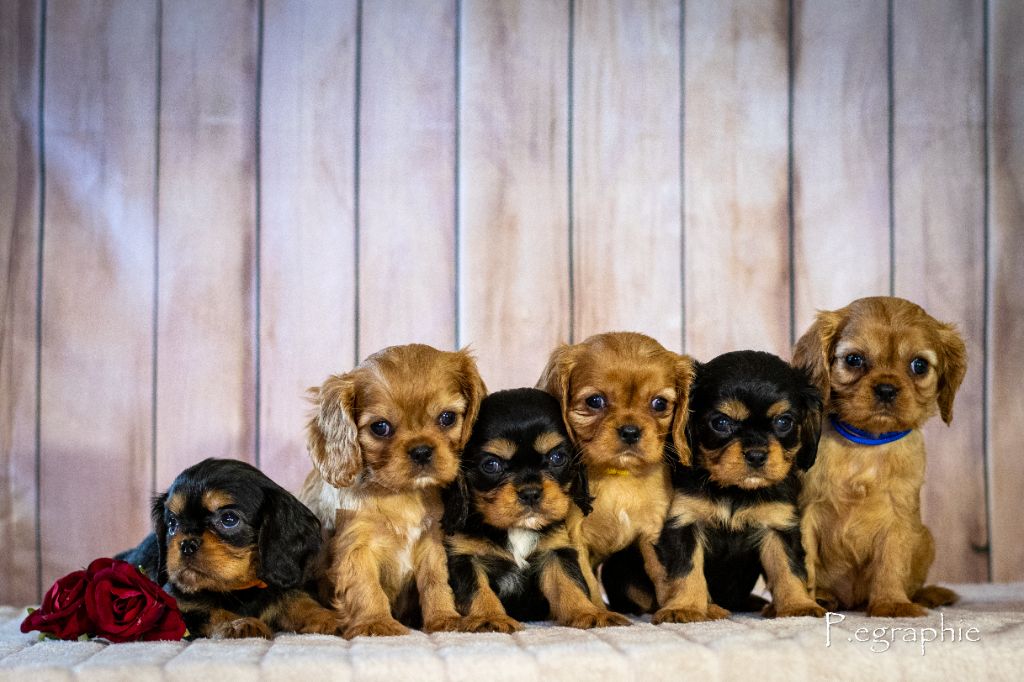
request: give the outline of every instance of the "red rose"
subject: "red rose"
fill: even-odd
[[[88,578],[85,571],[76,571],[58,580],[47,592],[39,609],[31,612],[21,624],[21,632],[28,632],[34,630],[49,633],[60,639],[75,639],[91,631],[91,622],[86,610],[84,598],[87,590]]]
[[[126,562],[102,557],[92,562],[86,572],[89,581],[84,598],[87,613],[94,627],[91,634],[115,642],[165,640],[180,640],[187,629],[174,599],[135,567]]]

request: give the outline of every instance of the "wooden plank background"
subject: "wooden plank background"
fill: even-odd
[[[304,390],[386,344],[421,341],[447,348],[473,346],[490,389],[533,384],[551,346],[607,329],[637,329],[702,359],[742,346],[784,355],[815,313],[869,293],[905,295],[962,328],[971,360],[952,427],[930,423],[925,513],[939,544],[933,578],[953,581],[1024,580],[1024,532],[1019,524],[1024,406],[1019,390],[1024,332],[1024,172],[1024,10],[1013,0],[840,1],[512,0],[254,0],[214,4],[188,0],[14,0],[0,4],[0,477],[0,603],[30,603],[60,574],[135,542],[147,528],[146,499],[184,467],[209,455],[245,458],[294,490],[309,467],[303,446]]]

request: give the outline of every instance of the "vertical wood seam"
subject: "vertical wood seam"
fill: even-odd
[[[686,0],[679,0],[679,22],[678,37],[679,59],[679,168],[680,264],[679,268],[680,302],[680,349],[684,354],[687,350],[686,335],[687,330],[686,275],[686,173],[686,146],[685,141],[686,125],[685,108],[686,104],[685,31]]]
[[[42,592],[41,481],[41,430],[42,332],[43,278],[43,254],[45,231],[46,163],[45,150],[45,85],[47,14],[47,0],[40,0],[38,105],[37,116],[38,176],[39,180],[38,207],[38,231],[35,335],[36,348],[35,367],[36,394],[35,399],[34,451],[35,465],[35,499],[36,589],[37,597],[41,598]]]
[[[894,71],[894,0],[887,0],[887,77],[888,99],[888,169],[889,237],[889,296],[895,296],[895,270],[896,260],[895,237],[895,161],[894,157],[895,141],[895,94]]]
[[[257,33],[256,56],[254,131],[255,196],[254,249],[254,297],[255,301],[254,324],[254,464],[258,469],[261,465],[261,442],[262,438],[261,419],[261,303],[262,217],[262,146],[261,125],[264,48],[264,0],[259,0],[257,12]]]
[[[575,257],[574,253],[575,241],[574,237],[575,223],[574,198],[574,117],[575,113],[574,102],[575,93],[574,80],[575,24],[575,0],[569,0],[568,5],[567,104],[567,189],[568,196],[567,207],[568,231],[567,239],[568,313],[568,343],[575,343]]]
[[[156,20],[155,91],[154,141],[155,147],[154,162],[153,215],[153,289],[151,333],[151,454],[150,491],[155,493],[157,488],[157,444],[158,390],[159,315],[160,217],[161,124],[162,102],[163,0],[157,0]]]
[[[787,206],[789,289],[789,345],[792,349],[796,339],[796,292],[794,186],[795,159],[794,154],[794,81],[795,56],[794,35],[794,0],[788,0],[787,7],[788,14],[787,21]]]
[[[986,537],[988,582],[994,581],[994,566],[992,546],[993,528],[990,439],[989,435],[990,421],[990,384],[992,365],[990,355],[991,293],[990,242],[991,223],[990,170],[990,109],[989,105],[991,72],[990,67],[991,50],[989,29],[990,13],[989,0],[982,0],[982,172],[983,179],[982,214],[983,234],[983,276],[982,337],[981,341],[983,369],[981,373],[982,448],[983,458],[982,465],[986,523]]]
[[[353,315],[353,348],[354,352],[353,367],[360,362],[360,278],[361,272],[360,249],[360,151],[362,50],[363,26],[363,0],[357,0],[356,8],[355,55],[354,73],[353,160],[354,165],[353,182],[353,295],[354,302]]]
[[[453,153],[454,181],[453,241],[454,259],[453,275],[454,281],[454,303],[453,307],[454,317],[454,336],[455,349],[462,348],[461,315],[461,217],[460,210],[461,188],[461,109],[462,103],[461,88],[462,11],[462,0],[455,0],[454,55],[454,147]]]

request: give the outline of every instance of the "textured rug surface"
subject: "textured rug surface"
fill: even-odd
[[[536,623],[513,635],[451,633],[351,640],[315,635],[278,635],[273,641],[249,640],[108,644],[100,641],[78,642],[40,641],[36,633],[23,634],[18,630],[26,609],[0,606],[0,680],[95,680],[99,681],[196,680],[214,682],[241,680],[416,680],[458,680],[496,682],[583,680],[744,680],[942,680],[955,679],[1024,680],[1024,583],[952,586],[963,596],[960,603],[920,619],[870,619],[855,613],[834,614],[825,619],[802,618],[769,620],[743,614],[713,623],[655,626],[643,619],[628,627],[582,631]]]

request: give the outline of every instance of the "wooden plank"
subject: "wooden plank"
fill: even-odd
[[[467,0],[462,7],[462,58],[459,165],[460,261],[459,344],[471,343],[478,355],[483,376],[490,390],[534,384],[555,343],[569,339],[567,75],[569,3],[532,1],[497,3],[486,0]]]
[[[752,348],[788,355],[790,345],[789,304],[790,274],[788,244],[788,9],[784,0],[774,0],[754,4],[737,0],[702,0],[685,3],[685,114],[684,157],[685,323],[687,352],[705,359],[733,349]]]
[[[682,344],[681,154],[680,3],[673,0],[649,0],[639,4],[610,1],[575,3],[573,135],[573,278],[575,295],[574,330],[577,339],[614,328],[642,331],[679,350]]]
[[[359,353],[362,357],[389,345],[418,342],[451,349],[455,344],[455,14],[455,0],[377,0],[363,4],[360,124],[359,217]]]
[[[215,3],[185,0],[163,4],[161,95],[157,373],[157,488],[164,487],[185,467],[207,457],[233,457],[253,462],[256,442],[255,396],[256,182],[256,72],[259,12],[255,1]]]
[[[1020,297],[1024,286],[1024,250],[1020,244],[1024,230],[1024,41],[1024,4],[1013,0],[994,0],[990,6],[990,90],[989,111],[990,235],[989,256],[990,296],[988,302],[989,333],[986,354],[989,381],[988,458],[990,513],[991,579],[997,581],[1024,581],[1024,536],[1020,524],[1021,492],[1024,487],[1024,460],[1019,456],[1020,443],[1024,441],[1024,398],[1020,390],[1020,368],[1024,363],[1024,300]]]
[[[265,5],[261,118],[261,222],[260,437],[261,469],[288,489],[297,490],[311,466],[305,451],[304,422],[309,409],[304,390],[320,383],[330,373],[349,369],[354,355],[355,282],[354,261],[354,153],[356,0],[272,0]]]
[[[795,333],[798,337],[812,323],[816,311],[836,309],[859,297],[889,293],[890,261],[889,154],[888,144],[889,102],[887,65],[888,43],[887,3],[870,0],[799,0],[794,3],[793,172]]]
[[[48,3],[46,24],[45,101],[45,182],[41,369],[41,512],[42,576],[44,588],[61,575],[136,543],[149,529],[149,500],[152,490],[152,404],[155,206],[157,2],[111,1],[99,3]]]
[[[931,575],[933,579],[963,582],[988,580],[987,556],[971,549],[987,545],[982,398],[984,361],[983,334],[984,287],[983,42],[983,3],[974,0],[910,0],[894,4],[894,148],[895,294],[917,302],[939,320],[956,322],[967,344],[969,363],[967,376],[956,398],[955,419],[951,429],[935,418],[925,428],[929,451],[927,480],[922,501],[924,520],[936,533],[936,558]]]
[[[0,555],[0,604],[29,604],[38,598],[35,429],[36,423],[36,332],[39,232],[39,156],[38,135],[40,8],[38,1],[0,3],[0,92],[0,547],[6,548]]]

